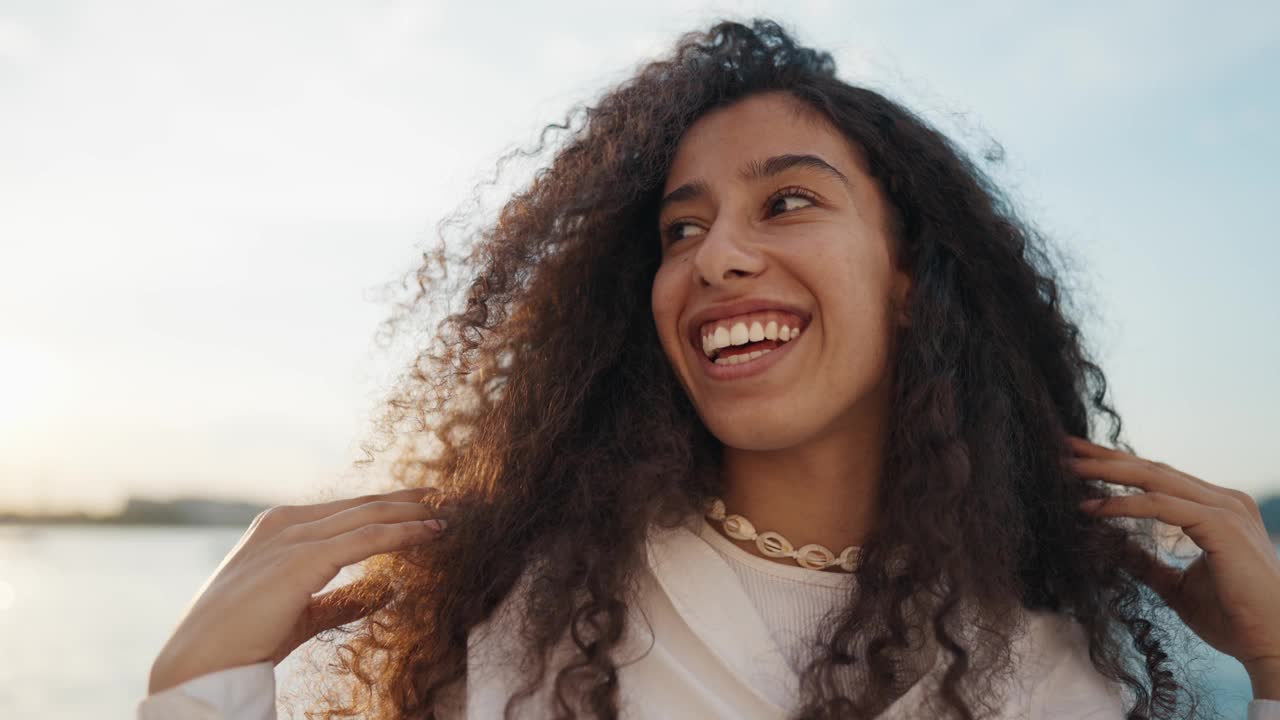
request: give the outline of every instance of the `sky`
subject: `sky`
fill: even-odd
[[[397,360],[374,342],[378,324],[391,312],[382,289],[413,268],[441,218],[468,200],[504,152],[534,143],[541,128],[626,78],[640,63],[718,18],[773,17],[807,44],[833,51],[841,76],[901,100],[974,153],[998,143],[1005,161],[991,172],[1031,222],[1073,261],[1073,301],[1134,450],[1210,482],[1262,495],[1280,490],[1280,301],[1275,282],[1280,256],[1273,206],[1280,193],[1280,92],[1280,6],[1274,3],[996,2],[561,3],[404,2],[0,0],[0,509],[112,511],[129,496],[243,498],[267,503],[300,502],[336,487],[358,494],[375,482],[350,468]]]

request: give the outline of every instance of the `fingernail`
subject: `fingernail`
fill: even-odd
[[[437,531],[443,531],[447,526],[447,521],[437,518],[429,520],[423,522],[427,527]]]
[[[1080,508],[1088,510],[1095,509],[1103,503],[1103,499],[1087,499],[1078,504]]]

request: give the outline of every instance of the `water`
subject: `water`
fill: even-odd
[[[151,663],[180,617],[180,613],[243,532],[233,528],[40,527],[0,526],[0,712],[1,717],[52,720],[79,718],[133,718],[137,700],[145,694]]]
[[[8,719],[57,720],[134,717],[137,702],[145,693],[151,663],[193,596],[242,535],[240,528],[134,527],[32,527],[0,526],[0,717]],[[1215,662],[1208,674],[1222,717],[1243,717],[1251,692],[1248,677],[1235,659],[1209,651]],[[278,678],[290,668],[288,660],[276,669]]]

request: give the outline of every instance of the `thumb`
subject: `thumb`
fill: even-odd
[[[319,633],[360,619],[384,607],[393,598],[390,589],[383,588],[375,595],[371,595],[368,587],[359,587],[360,583],[352,583],[315,597],[311,601],[307,614],[309,638]]]
[[[1156,555],[1142,547],[1136,541],[1128,539],[1124,548],[1121,563],[1123,568],[1154,591],[1171,607],[1176,605],[1184,570],[1171,566],[1160,560]]]
[[[367,589],[356,587],[359,583],[352,583],[312,598],[309,604],[297,622],[289,638],[281,645],[272,658],[273,663],[278,664],[300,646],[322,632],[360,619],[380,609],[389,602],[393,594],[388,588],[374,595],[369,595]]]

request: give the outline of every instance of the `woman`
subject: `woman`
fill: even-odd
[[[671,57],[651,64],[592,106],[548,167],[507,203],[464,258],[438,253],[417,273],[422,291],[396,321],[408,320],[447,292],[448,264],[471,270],[464,308],[447,316],[389,403],[381,440],[412,439],[396,467],[399,492],[269,511],[258,518],[194,603],[156,660],[140,717],[274,718],[272,667],[308,638],[352,621],[333,667],[350,685],[322,703],[325,717],[673,717],[1178,717],[1195,708],[1196,694],[1171,672],[1166,605],[1211,645],[1243,661],[1254,683],[1253,718],[1280,718],[1280,566],[1250,497],[1087,440],[1091,408],[1112,418],[1111,444],[1119,444],[1120,418],[1106,403],[1104,374],[1087,357],[1036,235],[1016,218],[987,180],[945,138],[884,96],[838,81],[830,55],[799,46],[773,22],[757,21],[684,36]],[[1155,518],[1181,527],[1205,552],[1182,572],[1155,560],[1150,530]],[[371,557],[361,580],[313,599],[343,566]],[[1101,480],[1144,492],[1111,494]]]

